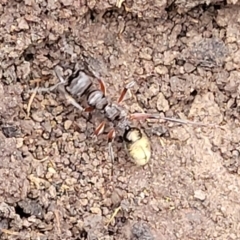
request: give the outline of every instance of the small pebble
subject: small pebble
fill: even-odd
[[[54,168],[50,167],[48,168],[48,172],[53,173],[53,174],[57,172],[56,171]]]
[[[53,199],[54,198],[56,197],[56,189],[52,184],[49,188],[49,193]]]
[[[77,183],[77,179],[71,178],[67,178],[65,181],[66,185],[71,186]]]
[[[17,19],[18,25],[19,28],[23,30],[25,30],[29,29],[29,26],[26,20],[22,17],[22,18]]]
[[[42,112],[37,111],[39,112],[34,112],[32,115],[33,120],[38,122],[42,122],[44,119]]]
[[[185,63],[184,68],[187,73],[193,72],[195,70],[195,66],[189,63]]]
[[[168,68],[167,67],[162,65],[159,65],[155,67],[155,72],[161,75],[168,74]]]
[[[157,101],[157,107],[158,111],[162,112],[161,111],[165,112],[169,110],[169,104],[165,97],[162,93],[159,93]]]
[[[194,193],[194,198],[198,199],[199,200],[204,201],[206,197],[206,194],[201,190],[196,190]]]
[[[84,198],[85,199],[81,199],[81,202],[82,206],[87,206],[89,202],[88,199]]]
[[[71,127],[72,123],[72,121],[71,120],[67,120],[64,122],[64,126],[65,130],[67,130]]]
[[[98,207],[91,207],[90,210],[92,213],[97,214],[101,214],[101,209]]]
[[[21,148],[23,145],[23,138],[16,138],[16,146],[17,148]]]

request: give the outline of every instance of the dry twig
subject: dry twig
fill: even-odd
[[[114,210],[114,212],[111,217],[106,223],[107,228],[108,226],[113,220],[121,209],[121,206],[120,206]]]
[[[39,82],[37,82],[37,86],[32,93],[32,94],[29,100],[27,107],[27,117],[31,116],[30,115],[31,106],[38,90],[39,86]],[[35,79],[38,80],[40,79]]]

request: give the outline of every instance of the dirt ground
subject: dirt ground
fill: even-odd
[[[25,239],[53,240],[57,239],[142,240],[171,240],[180,239],[209,240],[213,239],[226,240],[240,239],[240,171],[239,167],[240,159],[240,75],[239,71],[240,61],[240,8],[224,2],[207,5],[202,1],[175,2],[155,1],[144,4],[140,1],[80,1],[69,0],[53,1],[35,0],[15,1],[0,0],[0,58],[1,62],[0,73],[0,177],[0,239]],[[209,124],[205,127],[167,122],[144,122],[140,125],[147,132],[152,144],[152,158],[149,164],[143,167],[136,166],[129,160],[119,135],[114,145],[115,161],[113,166],[108,156],[106,134],[96,138],[91,136],[98,122],[98,116],[79,113],[73,106],[67,104],[58,92],[30,92],[34,89],[52,86],[58,81],[52,71],[57,64],[66,72],[74,67],[76,62],[89,73],[95,72],[106,82],[108,95],[114,102],[125,83],[134,79],[137,83],[123,105],[127,111],[157,113],[170,117],[192,120]]]

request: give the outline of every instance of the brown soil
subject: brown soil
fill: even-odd
[[[205,5],[205,1],[180,1],[173,2],[155,1],[144,4],[140,1],[84,1],[80,0],[42,1],[27,0],[23,1],[2,0],[0,4],[1,62],[0,73],[0,177],[0,239],[35,240],[76,239],[122,240],[135,239],[162,240],[189,239],[204,240],[217,239],[221,240],[240,239],[239,223],[240,219],[240,180],[239,176],[240,150],[240,72],[240,36],[239,31],[240,7],[212,1],[212,5]],[[57,92],[35,93],[30,92],[38,85],[46,88],[58,82],[52,71],[57,64],[65,71],[72,69],[77,62],[88,72],[95,72],[106,82],[108,95],[114,101],[125,83],[133,79],[137,82],[123,106],[130,112],[142,111],[162,114],[169,117],[188,119],[214,125],[205,127],[164,122],[143,122],[142,126],[151,138],[153,155],[150,163],[144,167],[137,167],[128,159],[119,135],[114,145],[114,152],[117,157],[113,167],[114,173],[111,177],[112,163],[108,156],[106,135],[102,135],[97,139],[91,136],[98,122],[97,116],[79,113],[73,106],[67,104]],[[120,209],[108,225],[107,222],[117,209]],[[161,130],[161,136],[153,134]],[[231,5],[237,2],[229,1]]]

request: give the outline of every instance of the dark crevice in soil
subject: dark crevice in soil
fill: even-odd
[[[27,214],[29,213],[25,213],[23,208],[21,208],[18,204],[15,208],[16,215],[17,213],[20,217],[21,218],[27,218],[31,216],[31,213]]]

